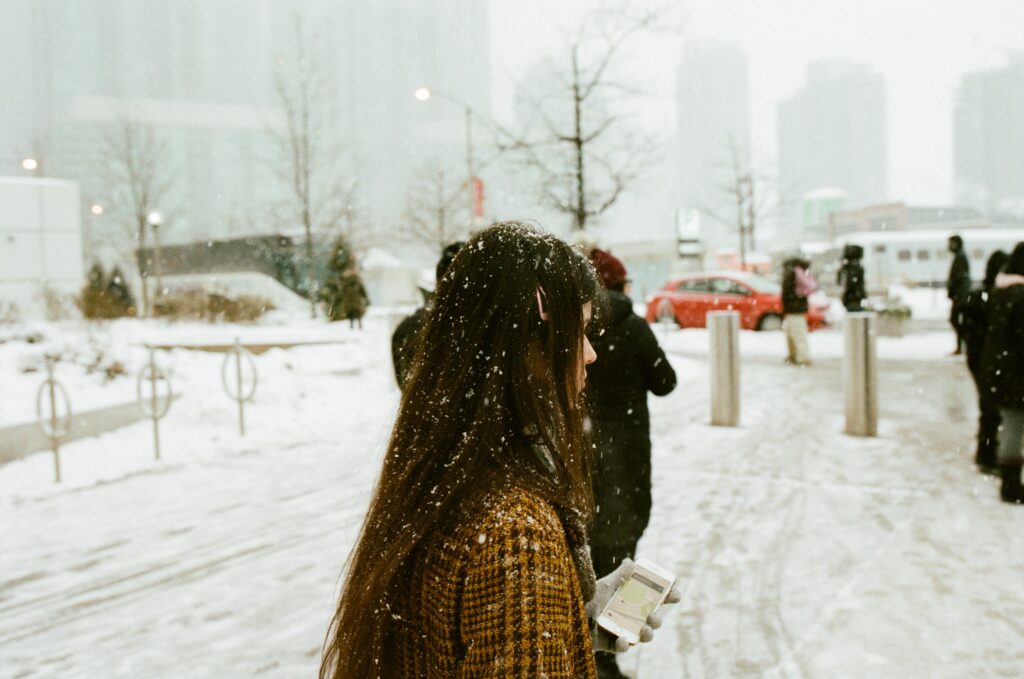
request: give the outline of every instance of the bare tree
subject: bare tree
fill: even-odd
[[[345,171],[346,160],[339,138],[339,119],[335,105],[337,98],[331,84],[326,54],[319,39],[310,40],[300,18],[294,17],[293,39],[288,54],[276,55],[273,82],[275,99],[283,118],[282,124],[271,130],[284,161],[275,164],[275,172],[288,188],[288,220],[296,220],[304,229],[307,285],[311,316],[316,318],[319,286],[314,248],[314,234],[335,239],[353,224],[356,211],[355,201],[358,184],[353,173]]]
[[[538,65],[537,74],[544,74],[516,87],[516,97],[528,110],[528,118],[517,131],[499,130],[500,148],[513,152],[525,168],[539,175],[541,199],[551,208],[571,216],[575,230],[584,230],[588,220],[600,215],[613,206],[623,193],[656,158],[658,144],[656,139],[639,131],[631,122],[627,102],[641,94],[637,87],[618,73],[631,45],[645,34],[666,29],[671,13],[664,7],[633,10],[625,6],[602,7],[584,19],[558,59],[551,58]]]
[[[430,248],[432,252],[439,252],[451,242],[468,237],[468,209],[465,199],[462,178],[452,181],[450,173],[446,171],[442,163],[431,161],[420,167],[411,182],[399,231],[412,241]]]
[[[158,210],[172,188],[173,180],[170,172],[167,145],[152,126],[143,124],[135,116],[122,116],[117,118],[103,142],[101,156],[109,176],[110,205],[115,214],[121,214],[134,232],[136,261],[141,283],[143,315],[149,316],[152,312],[148,283],[149,267],[144,258],[150,229],[154,229],[156,247],[154,251],[158,271],[160,262],[159,239],[156,230],[161,225],[151,224],[150,215]],[[162,294],[158,284],[156,296]]]
[[[749,151],[740,148],[734,139],[729,139],[727,151],[727,159],[723,167],[727,172],[724,181],[717,187],[712,205],[704,206],[703,211],[715,220],[737,232],[739,240],[739,255],[741,268],[745,269],[748,252],[755,250],[757,229],[775,208],[775,204],[767,187],[769,183],[768,177],[754,168]]]

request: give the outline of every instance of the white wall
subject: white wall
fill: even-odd
[[[38,293],[44,283],[62,292],[76,292],[84,279],[79,211],[79,189],[76,183],[62,180],[27,178],[0,178],[0,298],[26,308],[34,307],[37,301],[30,298]]]

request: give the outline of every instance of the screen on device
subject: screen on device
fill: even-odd
[[[611,603],[606,609],[604,616],[610,620],[627,629],[639,634],[649,615],[654,612],[661,601],[665,586],[639,573],[634,573],[616,593]]]

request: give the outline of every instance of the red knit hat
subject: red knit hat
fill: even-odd
[[[598,248],[594,248],[590,254],[590,259],[602,281],[604,286],[609,289],[618,287],[627,282],[628,278],[626,268],[620,260],[609,252],[602,250]]]

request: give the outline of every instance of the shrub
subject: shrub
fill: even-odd
[[[162,295],[154,302],[154,315],[171,321],[198,320],[209,322],[252,322],[260,318],[265,312],[273,309],[273,305],[267,300],[260,297],[243,295],[232,297],[200,290],[185,290]]]
[[[75,317],[76,298],[71,295],[63,293],[44,283],[41,287],[40,293],[43,302],[46,319],[50,321],[58,321],[67,320]]]
[[[13,325],[19,321],[21,315],[18,306],[13,302],[0,300],[0,325]]]
[[[91,269],[76,301],[78,307],[86,319],[109,319],[134,316],[136,312],[134,299],[119,268],[115,267],[108,278],[101,265],[95,264]]]

